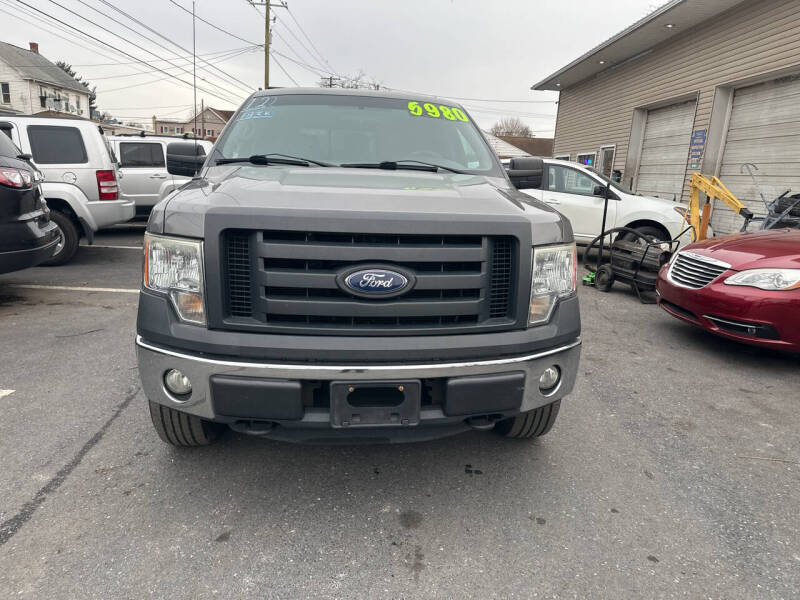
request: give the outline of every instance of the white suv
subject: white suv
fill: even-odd
[[[147,215],[157,203],[173,191],[192,178],[170,174],[167,169],[167,162],[170,144],[176,143],[184,145],[188,142],[195,143],[195,140],[180,137],[128,135],[115,135],[107,137],[119,159],[122,192],[135,201],[137,215]],[[213,145],[210,141],[196,140],[198,157],[208,155]]]
[[[604,190],[606,186],[610,188],[606,230],[616,227],[628,227],[661,240],[675,239],[687,226],[682,220],[687,206],[673,201],[655,197],[637,195],[627,188],[580,164],[563,160],[544,158],[541,181],[535,180],[535,187],[529,188],[523,185],[520,191],[552,206],[571,221],[576,242],[586,245],[601,233],[604,204]],[[691,242],[691,232],[687,232],[681,239],[682,245]]]
[[[58,225],[62,237],[55,254],[43,264],[60,265],[70,260],[76,254],[82,235],[92,244],[95,233],[98,229],[130,220],[134,215],[134,202],[120,193],[118,182],[119,178],[116,159],[98,124],[84,119],[30,116],[0,115],[0,134],[8,135],[24,154],[32,156],[32,161],[43,174],[42,192],[51,211],[51,219]]]

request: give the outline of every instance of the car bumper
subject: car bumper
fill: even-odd
[[[364,441],[416,441],[447,436],[549,404],[569,394],[574,386],[580,355],[580,338],[559,346],[529,354],[490,360],[471,360],[417,364],[295,364],[220,359],[196,355],[155,345],[138,336],[136,341],[139,370],[144,392],[151,401],[206,419],[229,424],[235,429],[278,439],[309,442]],[[332,398],[337,382],[358,387],[368,384],[385,383],[398,387],[419,385],[427,391],[410,423],[361,425],[337,421]],[[188,399],[176,398],[164,387],[164,373],[170,369],[178,369],[191,380],[192,391]],[[543,371],[554,364],[560,371],[560,380],[552,390],[541,392],[538,381]]]
[[[658,302],[662,309],[677,318],[720,336],[748,344],[800,353],[800,313],[796,310],[800,300],[800,290],[776,292],[767,292],[755,288],[725,285],[723,281],[726,275],[721,276],[709,285],[699,289],[691,289],[676,285],[667,276],[667,265],[660,272],[657,284]]]
[[[99,229],[128,221],[134,218],[136,211],[135,202],[132,200],[124,199],[115,201],[109,200],[105,201],[89,202],[87,205],[88,210],[92,217],[95,227]]]
[[[0,273],[6,273],[23,269],[38,265],[52,256],[60,239],[57,226],[51,221],[40,228],[34,221],[0,225],[0,235],[6,240],[13,239],[28,240],[33,237],[35,246],[18,249],[6,249],[0,250]]]

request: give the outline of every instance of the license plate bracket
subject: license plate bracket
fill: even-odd
[[[350,382],[342,381],[332,382],[330,386],[330,425],[335,428],[368,427],[404,427],[418,425],[420,417],[421,395],[421,380],[403,380],[401,381],[358,381]]]

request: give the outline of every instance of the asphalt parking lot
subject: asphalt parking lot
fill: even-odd
[[[731,344],[685,326],[653,306],[643,305],[621,285],[609,294],[581,288],[584,340],[581,370],[575,392],[564,403],[552,433],[531,444],[477,432],[418,445],[333,447],[297,446],[228,434],[215,447],[185,451],[166,446],[155,436],[139,386],[133,347],[142,228],[130,225],[99,233],[96,248],[82,248],[73,264],[57,268],[36,268],[0,277],[0,598],[489,598],[622,597],[790,598],[800,589],[800,415],[799,358]]]

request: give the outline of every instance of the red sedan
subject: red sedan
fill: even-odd
[[[750,344],[800,353],[800,230],[781,229],[738,234],[690,244],[680,251],[660,271],[657,286],[659,305],[673,316],[718,335]]]

